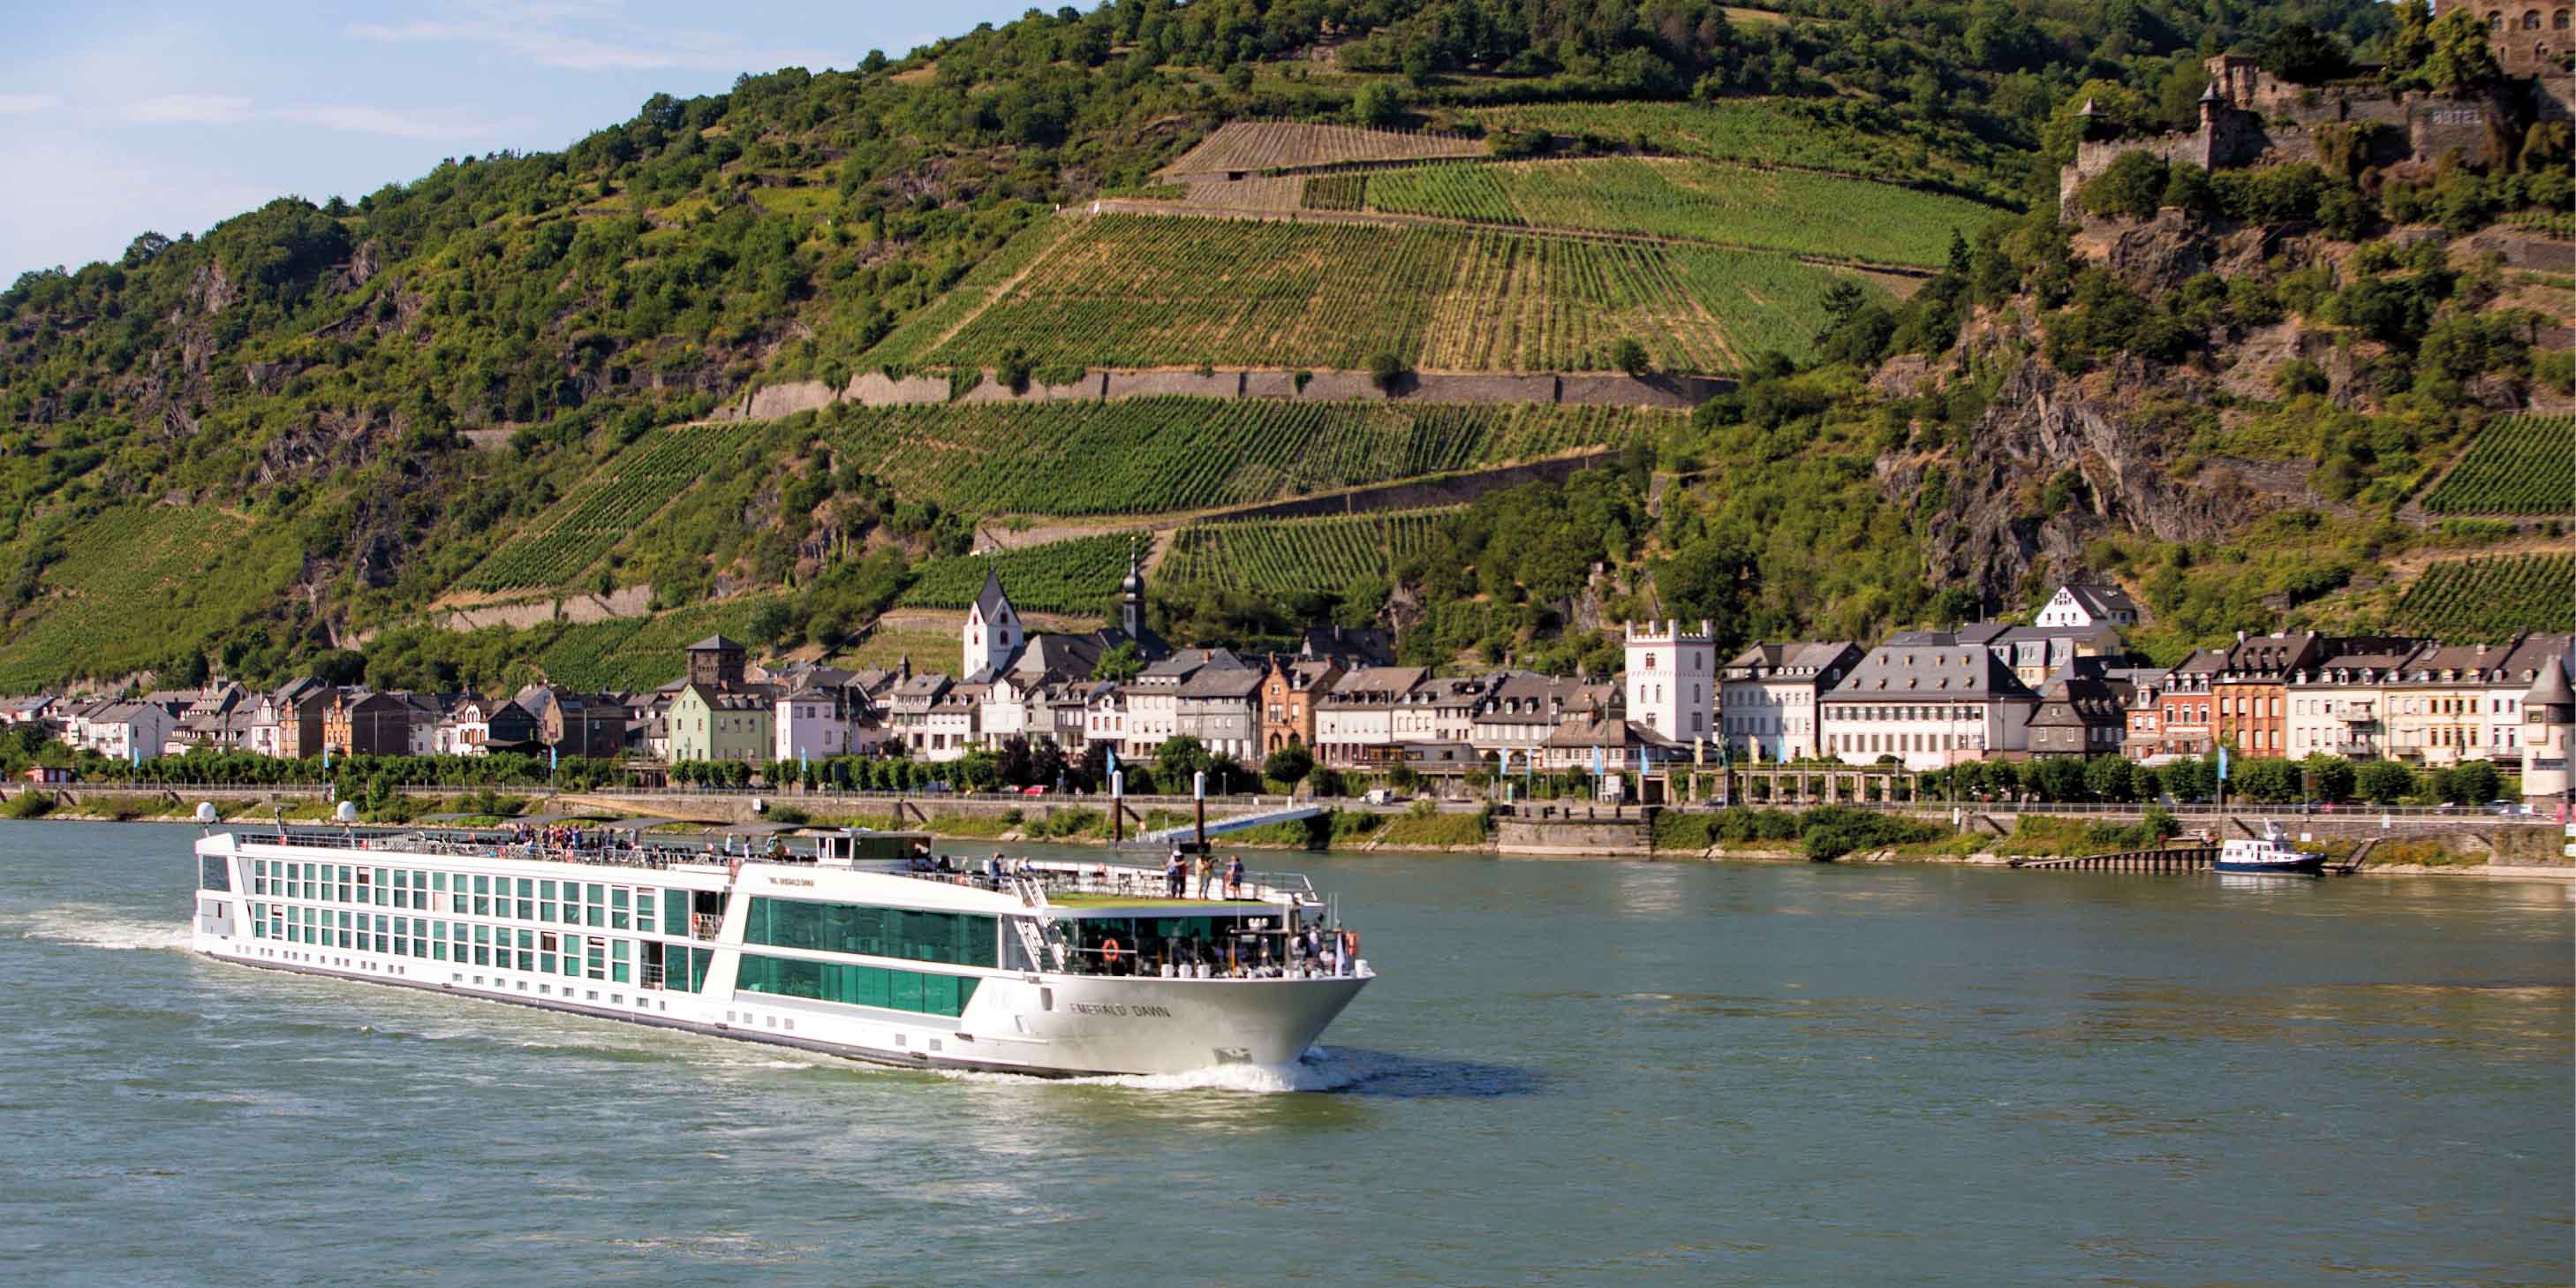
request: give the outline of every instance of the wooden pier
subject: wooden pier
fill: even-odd
[[[2070,857],[2031,857],[2010,859],[2008,864],[2013,868],[2148,873],[2181,873],[2207,871],[2214,863],[2219,850],[2216,844],[2199,844]]]

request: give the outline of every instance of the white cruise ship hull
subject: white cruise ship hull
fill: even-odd
[[[1370,974],[1185,978],[985,967],[944,966],[746,942],[751,897],[858,902],[920,910],[948,907],[1008,919],[1024,906],[1007,893],[902,876],[767,863],[619,867],[450,849],[426,854],[397,838],[353,845],[269,844],[218,832],[197,843],[201,875],[191,945],[207,957],[238,964],[391,985],[784,1046],[898,1066],[998,1071],[1051,1077],[1183,1073],[1225,1064],[1288,1065],[1307,1051],[1371,978]],[[970,994],[951,1015],[736,987],[765,960],[972,979]],[[377,871],[404,882],[438,878],[514,889],[521,879],[555,890],[603,887],[626,907],[601,923],[555,899],[537,919],[518,919],[515,895],[476,913],[475,895],[378,889]],[[675,926],[659,916],[644,930],[638,909],[703,895],[727,911]],[[700,953],[697,979],[683,980],[682,951]],[[521,931],[550,954],[518,949]],[[301,874],[317,867],[328,880],[306,882]],[[342,883],[342,867],[367,879]]]

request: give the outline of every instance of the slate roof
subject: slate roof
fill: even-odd
[[[1854,701],[1946,699],[1995,700],[2028,699],[2034,696],[2007,665],[1986,648],[1962,643],[1949,645],[1884,645],[1868,653],[1839,685],[1823,696],[1825,701]]]

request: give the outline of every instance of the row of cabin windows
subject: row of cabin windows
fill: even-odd
[[[992,915],[927,911],[763,897],[751,899],[745,943],[810,950],[985,967],[997,966],[998,919]]]
[[[976,990],[978,978],[861,965],[817,962],[746,954],[742,956],[737,981],[737,990],[950,1017],[960,1016]]]
[[[357,904],[619,930],[657,930],[653,891],[593,882],[482,875],[301,861],[252,859],[251,894],[317,902]],[[208,858],[209,879],[218,879],[220,859]]]
[[[634,949],[629,940],[333,909],[250,901],[247,906],[253,936],[288,943],[353,950],[620,983],[632,982]]]

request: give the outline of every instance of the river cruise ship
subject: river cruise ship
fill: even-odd
[[[521,834],[284,829],[210,832],[194,845],[200,871],[191,934],[195,951],[229,962],[415,988],[802,1048],[889,1064],[1060,1076],[1182,1073],[1222,1064],[1284,1065],[1297,1061],[1373,976],[1330,906],[1302,876],[1258,873],[1207,898],[1171,897],[1162,871],[1100,863],[977,860],[965,870],[930,856],[927,836],[843,830],[745,855],[657,843],[632,833],[585,831]]]

